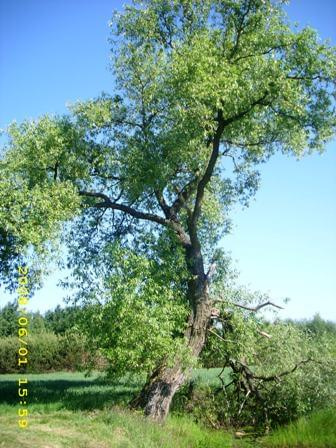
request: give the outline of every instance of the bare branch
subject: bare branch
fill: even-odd
[[[209,327],[208,331],[216,336],[221,340],[224,342],[236,343],[242,345],[243,345],[240,341],[236,340],[225,339],[218,334],[218,333],[214,331],[210,328]]]
[[[97,203],[93,206],[99,208],[103,207],[106,208],[110,208],[114,210],[118,210],[130,215],[136,218],[150,221],[155,222],[162,225],[167,226],[169,225],[169,221],[164,218],[154,214],[142,212],[124,204],[120,204],[111,200],[106,194],[99,192],[79,191],[79,195],[82,196],[103,199],[103,202]]]
[[[206,274],[206,277],[209,281],[212,278],[215,273],[216,269],[216,265],[217,266],[215,262],[214,262],[210,264],[208,271]]]
[[[232,159],[235,169],[236,172],[239,172],[240,170],[239,166],[237,165],[235,157],[232,154],[226,153],[224,154],[222,154],[226,157],[228,157]]]
[[[253,375],[254,380],[255,379],[259,379],[264,381],[268,381],[279,380],[281,377],[286,376],[292,373],[297,370],[297,368],[308,363],[313,361],[312,357],[307,359],[303,360],[302,360],[295,364],[293,368],[282,372],[281,373],[269,376],[263,376]],[[244,364],[240,363],[246,367]]]
[[[270,301],[267,301],[267,302],[260,304],[255,307],[249,307],[244,305],[233,303],[232,305],[245,309],[249,311],[256,312],[260,310],[262,308],[266,306],[271,306],[275,307],[279,309],[284,309],[284,308]]]
[[[100,208],[109,208],[113,210],[117,210],[123,212],[128,215],[138,219],[150,221],[164,226],[169,227],[174,230],[181,242],[185,246],[190,246],[190,239],[183,228],[181,224],[177,222],[170,219],[164,218],[158,215],[143,212],[136,209],[128,205],[118,203],[112,200],[105,194],[101,192],[79,191],[79,196],[91,197],[101,199],[104,201],[102,202],[94,203],[93,207]]]
[[[272,337],[271,335],[263,331],[259,330],[256,331],[262,336],[266,338],[271,339]]]
[[[244,398],[243,402],[242,402],[237,415],[239,416],[240,415],[247,400],[251,392],[251,389],[249,389],[246,394]]]

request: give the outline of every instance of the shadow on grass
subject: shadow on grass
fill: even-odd
[[[39,405],[56,404],[63,408],[70,410],[95,410],[117,405],[125,405],[131,400],[140,388],[140,384],[132,382],[128,383],[124,380],[111,382],[99,379],[89,380],[52,380],[29,380],[27,403]],[[0,404],[18,405],[18,385],[17,381],[0,381]]]

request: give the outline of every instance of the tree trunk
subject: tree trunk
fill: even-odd
[[[192,232],[191,244],[187,247],[185,253],[187,266],[190,273],[190,280],[188,284],[188,298],[191,311],[188,320],[188,324],[185,334],[185,341],[187,346],[194,357],[198,358],[206,342],[207,329],[210,322],[212,305],[209,296],[209,290],[208,279],[204,271],[204,265],[199,242],[196,233]],[[161,366],[156,369],[145,385],[137,398],[130,404],[134,407],[140,408],[144,410],[145,415],[149,416],[156,420],[164,420],[168,413],[174,395],[186,379],[190,369],[183,369],[181,359],[176,359],[174,367]]]
[[[131,403],[132,407],[140,408],[144,410],[145,415],[149,416],[155,420],[160,421],[164,420],[168,413],[172,399],[175,393],[183,383],[186,377],[186,373],[181,369],[180,364],[177,362],[175,366],[171,368],[167,367],[163,367],[155,371],[150,378],[141,391],[139,396]]]
[[[132,407],[143,409],[145,414],[155,420],[160,421],[164,420],[168,413],[174,395],[187,378],[190,369],[183,369],[181,360],[177,359],[173,367],[161,366],[153,373],[141,391],[139,396],[131,403]],[[211,311],[211,304],[206,293],[196,305],[195,310],[189,315],[189,324],[185,334],[186,340],[186,344],[190,349],[193,356],[198,357],[205,345],[207,329],[210,321]]]

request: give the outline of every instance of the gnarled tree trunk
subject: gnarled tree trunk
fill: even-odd
[[[187,252],[187,258],[188,266],[192,274],[192,279],[189,284],[189,298],[191,310],[185,335],[186,344],[189,348],[193,356],[197,358],[200,354],[205,344],[207,331],[210,322],[212,305],[208,293],[208,281],[207,277],[204,273],[202,257],[199,250],[195,252],[191,247]],[[168,413],[174,395],[186,379],[189,371],[182,368],[182,360],[176,359],[174,367],[160,366],[155,370],[141,391],[138,397],[132,402],[132,406],[143,409],[145,414],[156,420],[164,420]]]
[[[149,416],[157,420],[163,420],[167,416],[173,396],[184,382],[189,371],[183,369],[181,360],[176,360],[174,367],[161,366],[154,372],[145,385],[137,398],[132,402],[132,406],[140,408],[144,410],[145,415]],[[210,302],[206,301],[199,304],[196,308],[196,313],[190,328],[186,331],[189,333],[189,339],[186,340],[186,343],[190,349],[193,356],[198,357],[205,343],[207,328],[210,320],[211,310]]]

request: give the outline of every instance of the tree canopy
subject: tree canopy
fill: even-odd
[[[212,281],[223,281],[227,275],[226,260],[217,243],[230,226],[229,209],[236,200],[246,204],[258,187],[258,164],[265,162],[277,151],[300,157],[313,151],[322,151],[335,132],[335,49],[320,40],[316,32],[309,28],[295,29],[286,21],[281,1],[259,0],[170,0],[135,1],[113,16],[111,44],[115,90],[111,95],[104,93],[94,99],[74,104],[67,116],[45,116],[37,120],[10,125],[8,129],[9,141],[0,160],[0,229],[18,239],[20,247],[28,247],[40,256],[50,253],[60,235],[65,235],[69,250],[69,263],[82,300],[102,306],[91,319],[97,330],[107,325],[111,316],[119,316],[119,335],[112,331],[113,348],[122,338],[126,349],[135,355],[129,358],[135,366],[146,364],[151,370],[157,362],[161,365],[175,364],[175,370],[157,370],[147,400],[152,399],[162,384],[169,384],[170,399],[183,380],[181,358],[187,359],[186,351],[197,358],[204,345],[214,299]],[[150,403],[145,412],[165,416],[169,402],[165,404]],[[110,340],[103,335],[100,343],[109,346],[116,360]]]

